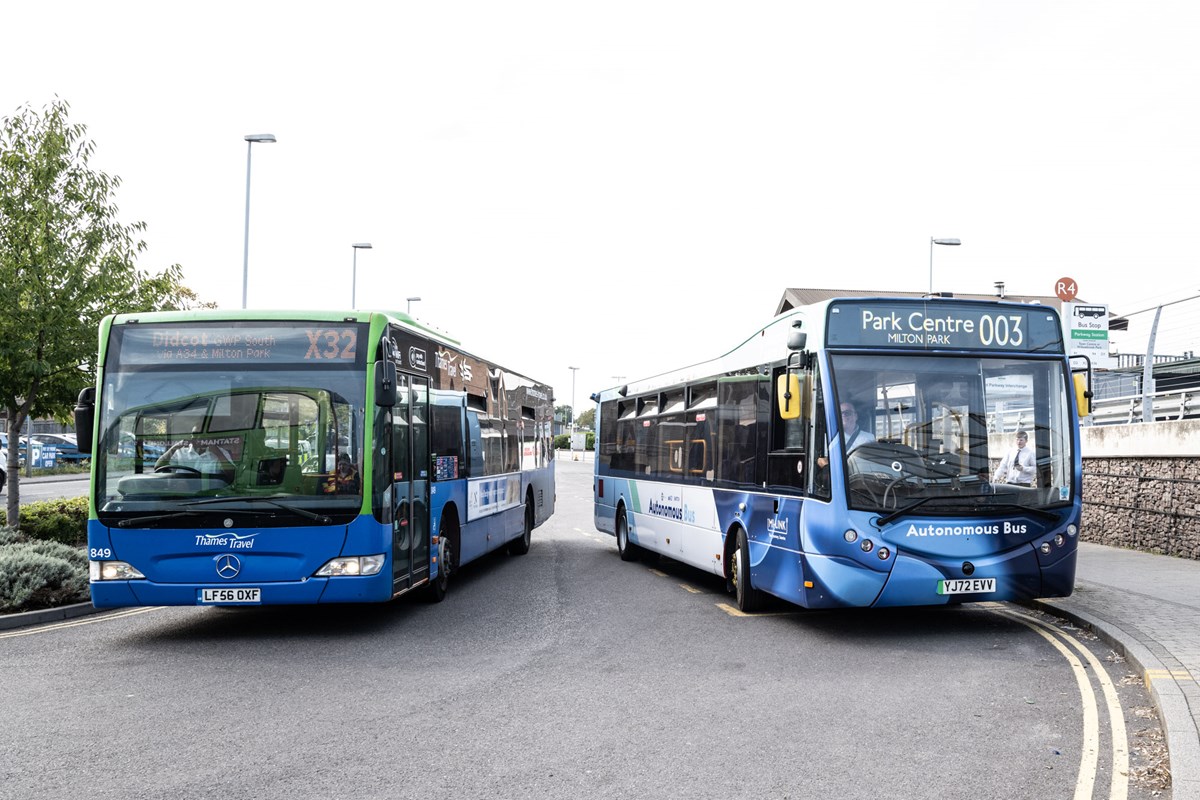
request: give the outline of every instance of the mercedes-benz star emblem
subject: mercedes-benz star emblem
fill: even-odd
[[[237,557],[231,554],[222,554],[214,559],[216,563],[216,571],[219,576],[225,579],[231,579],[235,577],[239,574],[241,567],[241,562]]]

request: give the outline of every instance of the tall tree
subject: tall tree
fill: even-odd
[[[198,306],[196,294],[183,285],[179,264],[152,275],[135,267],[135,258],[144,248],[145,222],[121,223],[113,196],[121,180],[88,166],[96,145],[86,138],[86,126],[68,122],[69,103],[58,98],[39,112],[27,105],[0,121],[0,406],[6,411],[9,438],[7,522],[18,525],[19,494],[18,463],[20,431],[27,417],[68,416],[79,392],[95,375],[98,324],[105,314]]]

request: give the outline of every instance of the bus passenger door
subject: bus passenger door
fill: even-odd
[[[397,378],[397,401],[393,411],[393,495],[396,506],[393,516],[393,593],[401,591],[427,578],[429,573],[429,520],[428,497],[429,483],[428,382],[425,378],[399,374]]]

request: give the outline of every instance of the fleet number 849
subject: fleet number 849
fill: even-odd
[[[108,548],[91,548],[89,551],[89,559],[110,559],[112,556],[112,551]]]
[[[1019,316],[993,316],[984,314],[979,318],[979,333],[981,344],[985,346],[1018,347],[1023,344],[1024,338],[1022,327],[1023,318]]]

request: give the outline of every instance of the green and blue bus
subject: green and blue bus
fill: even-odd
[[[602,391],[592,398],[599,403],[594,495],[594,525],[616,537],[619,556],[628,561],[649,550],[724,577],[743,611],[758,609],[769,595],[809,608],[929,605],[1070,595],[1073,588],[1081,512],[1081,461],[1077,421],[1088,405],[1090,366],[1067,357],[1059,314],[1051,307],[1003,302],[878,297],[832,300],[779,315],[722,358]],[[1030,450],[1019,457],[1025,473],[999,468],[1021,431]]]
[[[275,312],[198,310],[109,316],[100,327],[97,385],[82,392],[75,412],[81,450],[93,453],[88,530],[91,596],[94,606],[300,604],[385,601],[418,588],[440,601],[456,569],[498,547],[519,555],[529,550],[532,531],[552,515],[555,501],[552,388],[465,352],[457,342],[399,312]]]

